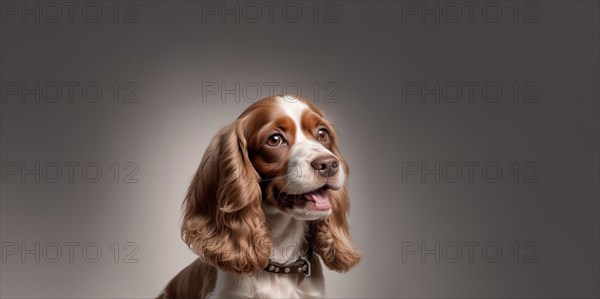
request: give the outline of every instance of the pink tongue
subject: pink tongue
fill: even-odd
[[[308,200],[314,202],[315,207],[321,209],[327,209],[331,207],[330,202],[328,196],[325,192],[314,192],[305,195],[307,199]]]

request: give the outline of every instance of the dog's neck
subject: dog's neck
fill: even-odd
[[[307,249],[307,243],[306,241],[308,225],[307,221],[297,219],[279,212],[273,213],[266,213],[266,222],[269,228],[273,247],[272,248],[271,260],[281,264],[289,264],[294,262],[302,256],[306,255]]]

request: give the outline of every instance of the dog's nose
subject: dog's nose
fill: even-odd
[[[318,157],[314,160],[311,163],[312,168],[316,170],[321,176],[326,177],[330,177],[335,175],[338,171],[339,167],[339,162],[334,156],[328,155],[324,156]]]

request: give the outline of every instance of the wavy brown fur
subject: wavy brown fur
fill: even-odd
[[[243,133],[245,119],[239,119],[231,125],[223,129],[214,137],[205,153],[201,163],[188,190],[184,203],[184,212],[182,224],[182,238],[195,253],[201,256],[204,262],[229,272],[244,273],[260,270],[268,264],[271,249],[269,233],[265,224],[265,217],[261,207],[262,196],[258,181],[259,177],[249,162],[246,150],[246,140]]]

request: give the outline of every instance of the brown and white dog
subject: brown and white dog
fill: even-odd
[[[359,251],[351,244],[347,219],[349,204],[347,187],[348,167],[340,153],[334,128],[318,108],[306,100],[290,96],[275,96],[258,101],[245,110],[232,124],[222,129],[212,140],[192,181],[183,204],[182,238],[199,257],[171,280],[158,298],[324,298],[324,282],[319,257],[328,268],[340,272],[346,272],[360,261]]]

